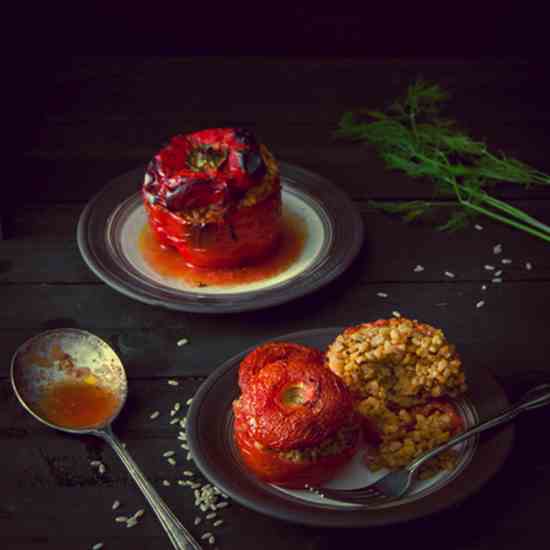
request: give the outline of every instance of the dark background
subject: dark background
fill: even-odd
[[[546,73],[548,52],[546,19],[534,2],[510,3],[477,2],[443,3],[428,5],[424,2],[359,3],[346,8],[345,3],[331,3],[330,7],[289,6],[279,2],[197,2],[128,4],[119,2],[49,3],[41,5],[25,4],[9,7],[3,37],[6,69],[4,91],[9,97],[6,117],[17,149],[24,151],[32,145],[33,132],[42,126],[42,113],[56,104],[63,105],[72,100],[75,92],[66,83],[60,88],[56,75],[71,69],[82,55],[104,56],[107,64],[112,56],[255,56],[390,59],[465,59],[474,62],[488,58],[511,59],[530,59],[533,72]],[[545,80],[537,73],[538,87]],[[190,81],[189,86],[201,86]]]
[[[122,3],[118,2],[56,3],[16,7],[22,30],[18,42],[26,50],[37,53],[49,51],[83,54],[273,55],[372,56],[459,56],[464,57],[534,55],[545,57],[548,50],[546,43],[546,19],[536,2],[441,2],[437,5],[425,2],[358,2],[350,6],[345,2],[333,2],[328,6],[308,3],[304,6],[289,5],[279,2],[195,2]]]

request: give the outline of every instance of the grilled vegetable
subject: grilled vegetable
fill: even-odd
[[[218,128],[174,137],[169,144],[158,153],[148,166],[143,187],[143,196],[151,227],[162,245],[176,248],[188,264],[209,268],[237,267],[258,261],[272,252],[279,242],[281,231],[281,193],[278,167],[270,152],[248,131],[240,129]]]

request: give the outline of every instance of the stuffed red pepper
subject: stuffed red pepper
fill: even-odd
[[[147,169],[143,186],[143,197],[150,225],[161,245],[175,248],[189,265],[210,269],[238,267],[260,261],[276,249],[281,235],[281,190],[278,166],[268,149],[248,130],[236,128],[215,128],[175,137],[152,160]]]

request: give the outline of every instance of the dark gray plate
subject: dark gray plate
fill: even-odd
[[[214,484],[239,503],[256,511],[287,521],[309,525],[347,527],[369,527],[402,522],[428,515],[458,503],[475,492],[497,472],[511,450],[514,438],[513,425],[483,435],[473,446],[465,448],[458,468],[439,484],[413,498],[405,499],[394,506],[372,509],[305,500],[299,493],[284,491],[258,480],[245,468],[233,443],[231,403],[240,394],[237,383],[239,363],[249,349],[225,362],[203,383],[194,398],[187,417],[188,442],[194,459],[202,473]],[[509,403],[501,387],[487,370],[482,368],[467,368],[466,373],[469,386],[467,408],[482,420],[501,412]],[[324,350],[343,328],[327,328],[284,335],[273,340],[292,341]]]
[[[139,257],[136,247],[139,219],[146,219],[139,193],[144,170],[135,170],[116,179],[91,200],[81,215],[77,231],[78,246],[85,262],[96,275],[117,291],[143,302],[171,309],[203,313],[222,313],[255,310],[283,303],[312,292],[329,283],[346,269],[358,253],[363,241],[363,224],[359,213],[353,204],[341,190],[322,177],[298,167],[281,162],[280,166],[283,189],[283,207],[287,204],[305,216],[312,224],[305,244],[311,255],[287,276],[269,281],[258,288],[222,289],[183,288],[174,282],[156,277]]]

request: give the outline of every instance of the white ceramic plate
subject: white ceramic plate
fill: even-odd
[[[140,187],[143,174],[140,170],[128,173],[114,181],[90,202],[80,217],[77,234],[79,248],[85,261],[95,274],[116,290],[143,302],[172,309],[206,313],[220,313],[253,310],[283,303],[312,292],[332,281],[348,267],[360,250],[363,240],[363,224],[357,209],[342,191],[322,177],[292,165],[280,163],[284,215],[298,218],[305,227],[305,241],[299,257],[282,272],[263,281],[229,286],[210,285],[203,287],[193,286],[182,279],[162,275],[146,262],[138,245],[138,237],[146,221],[146,214],[141,201]]]

